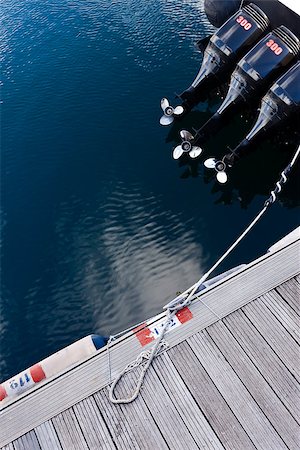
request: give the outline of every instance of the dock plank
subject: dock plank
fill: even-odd
[[[34,431],[31,431],[20,437],[13,442],[14,449],[17,450],[41,450],[41,447]]]
[[[298,269],[298,272],[296,276],[294,277],[289,278],[285,283],[282,283],[283,286],[285,286],[289,287],[292,291],[296,293],[299,299],[300,291],[300,287],[298,282],[297,279],[300,280],[300,275],[299,271],[300,269]],[[298,260],[300,260],[300,251],[298,254]]]
[[[153,450],[153,448],[158,448],[164,450],[168,448],[150,412],[141,395],[131,404],[118,405],[113,404],[109,401],[108,394],[108,390],[105,388],[93,396],[103,416],[106,423],[110,427],[110,432],[118,449],[137,449]],[[115,393],[124,396],[128,391],[132,389],[135,379],[134,374],[129,373],[122,381],[121,389]]]
[[[261,300],[270,310],[295,340],[299,345],[300,341],[300,336],[299,331],[300,319],[296,312],[291,308],[275,290],[273,290],[268,293],[264,294],[261,298]]]
[[[202,449],[224,449],[224,448],[196,402],[188,390],[186,386],[172,362],[168,354],[164,353],[154,361],[154,368],[169,397],[172,398],[178,412],[184,422],[194,438],[197,445]]]
[[[1,447],[1,448],[0,450],[14,450],[13,444],[11,443],[9,444],[5,445],[7,446]]]
[[[239,343],[229,331],[223,322],[219,321],[207,329],[208,333],[249,392],[287,446],[292,450],[298,450],[300,437],[298,424],[263,377],[244,351]]]
[[[64,450],[82,450],[89,449],[73,410],[74,409],[70,408],[69,409],[61,413],[52,419],[52,422],[56,431],[61,444]]]
[[[300,294],[300,286],[298,282],[293,278],[291,278],[291,279],[280,285],[276,287],[276,290],[283,298],[297,313],[298,315],[300,312],[300,306],[299,302]]]
[[[259,298],[242,308],[242,310],[262,336],[292,374],[299,382],[299,347],[295,340],[291,339],[290,335],[270,310]]]
[[[179,414],[173,398],[170,398],[152,367],[147,373],[141,394],[161,432],[170,449],[179,450],[186,450],[187,448],[190,450],[199,449],[189,430]]]
[[[48,421],[44,423],[35,428],[35,432],[38,440],[42,449],[45,450],[60,450],[63,448],[62,447],[57,436],[57,434],[51,421]]]
[[[116,448],[106,425],[99,410],[93,397],[90,397],[74,405],[73,409],[81,428],[84,437],[90,450],[99,450],[101,449],[112,450]]]
[[[299,406],[300,398],[299,385],[296,380],[269,345],[251,323],[244,313],[240,309],[223,319],[223,321],[257,368],[298,423],[300,423],[300,415]]]
[[[241,381],[213,341],[206,330],[203,331],[188,339],[189,344],[196,355],[221,394],[245,430],[257,449],[288,449],[270,423]]]
[[[169,350],[168,353],[173,363],[180,374],[186,385],[220,440],[223,446],[228,450],[254,450],[255,448],[251,440],[230,408],[203,367],[199,360],[186,341]]]

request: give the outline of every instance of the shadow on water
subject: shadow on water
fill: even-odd
[[[197,178],[201,179],[203,183],[211,186],[211,194],[215,197],[214,204],[231,205],[238,202],[242,208],[247,208],[256,196],[269,196],[271,190],[275,188],[275,184],[279,179],[281,173],[289,163],[298,147],[300,136],[297,123],[289,123],[273,137],[266,137],[240,159],[228,173],[228,182],[223,185],[216,181],[215,171],[204,168],[203,162],[209,157],[213,156],[220,159],[246,135],[250,124],[254,122],[255,114],[252,110],[245,110],[242,115],[233,118],[223,131],[209,140],[204,147],[204,151],[198,159],[194,160],[187,155],[183,155],[177,163],[180,170],[180,179]],[[179,134],[180,130],[186,129],[191,131],[200,127],[211,117],[211,113],[215,110],[215,105],[204,104],[201,111],[192,111],[190,115],[182,120],[175,123],[170,130],[166,138],[166,143],[171,143],[174,147],[180,143]],[[287,208],[295,208],[300,206],[300,180],[298,176],[300,165],[298,160],[292,171],[289,175],[287,184],[283,188],[278,198],[281,205]]]

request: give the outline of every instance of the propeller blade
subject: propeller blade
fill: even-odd
[[[160,124],[164,126],[166,126],[170,124],[174,121],[174,118],[172,116],[168,116],[164,115],[160,118]]]
[[[178,146],[174,148],[173,153],[173,157],[175,160],[180,158],[183,153],[183,149],[182,149],[181,145],[178,145]]]
[[[194,137],[193,136],[189,131],[185,130],[181,130],[180,133],[180,135],[183,141],[189,141],[193,140]]]
[[[210,159],[205,160],[204,165],[205,167],[210,169],[214,169],[216,164],[216,159],[214,158],[208,158]]]
[[[220,181],[218,182],[222,184],[226,183],[228,178],[226,173],[224,172],[218,172],[217,175],[217,180]]]
[[[161,103],[161,107],[164,112],[166,108],[170,105],[168,100],[166,99],[168,98],[162,98]]]
[[[197,146],[191,148],[193,149],[189,152],[189,156],[192,158],[197,158],[202,152],[202,148],[200,147],[195,147]]]
[[[176,115],[180,115],[184,112],[184,108],[180,105],[176,106],[178,107],[175,107],[173,113]]]

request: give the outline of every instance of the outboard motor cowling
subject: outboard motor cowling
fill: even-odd
[[[247,54],[238,64],[232,75],[228,92],[222,104],[216,112],[220,115],[233,105],[244,102],[253,95],[257,96],[268,83],[269,81],[273,79],[298,55],[300,47],[299,40],[292,32],[282,25],[263,39],[251,50]]]
[[[227,180],[226,170],[227,166],[231,168],[235,161],[241,157],[245,153],[249,151],[249,148],[255,144],[262,135],[275,130],[284,124],[286,120],[293,116],[296,117],[300,115],[300,63],[299,61],[275,82],[264,97],[262,98],[258,116],[254,125],[244,140],[231,152],[225,155],[221,161],[217,161],[213,158],[208,159],[204,163],[206,167],[214,168],[218,173],[217,177]],[[220,175],[223,171],[224,175]]]
[[[181,113],[177,114],[176,109],[171,107],[167,99],[163,99],[161,104],[164,114],[161,121],[161,125],[167,125],[174,121],[173,112],[178,116],[189,110],[199,102],[201,98],[206,98],[208,92],[219,84],[224,82],[225,78],[230,72],[239,59],[265,33],[269,25],[269,19],[260,8],[251,3],[238,11],[211,37],[207,46],[204,52],[202,64],[197,76],[189,88],[178,96],[183,100]]]
[[[231,68],[238,60],[262,35],[267,30],[269,23],[267,16],[255,4],[251,4],[241,9],[228,20],[211,38],[205,50],[201,67],[197,76],[189,88],[179,96],[188,103],[193,103],[195,94],[199,95],[204,94],[207,87],[215,77],[220,77],[229,72]]]
[[[226,155],[224,159],[227,164],[231,166],[240,156],[264,134],[285,123],[283,122],[293,115],[296,116],[300,113],[300,63],[299,61],[294,65],[282,76],[274,83],[266,95],[262,99],[259,111],[260,111],[256,121],[252,128],[245,138],[230,154]]]
[[[265,37],[241,59],[236,68],[232,74],[228,92],[223,102],[216,112],[196,133],[192,138],[190,143],[199,145],[203,144],[212,133],[216,133],[222,126],[225,118],[232,113],[242,104],[258,97],[261,93],[295,58],[299,53],[300,47],[300,43],[297,37],[289,30],[285,26],[281,26]]]

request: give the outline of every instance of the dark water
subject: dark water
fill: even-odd
[[[197,280],[215,261],[256,214],[292,152],[291,145],[279,149],[267,144],[242,162],[226,187],[217,187],[200,166],[174,162],[170,157],[179,128],[200,125],[210,116],[207,104],[170,130],[157,125],[160,116],[159,99],[189,85],[199,67],[200,57],[193,44],[212,30],[204,15],[200,1],[162,0],[73,0],[23,1],[3,0],[1,10],[3,25],[3,58],[1,174],[2,190],[1,206],[2,242],[0,321],[0,379],[5,379],[60,348],[92,332],[103,334],[115,333],[160,311],[163,304],[172,299],[176,291],[184,289]],[[279,203],[274,206],[234,254],[220,267],[220,271],[254,258],[265,251],[269,245],[297,226],[299,217],[296,178],[294,174]],[[208,144],[206,156],[223,152],[225,144],[236,143],[249,126],[244,119],[234,118],[231,124]]]

